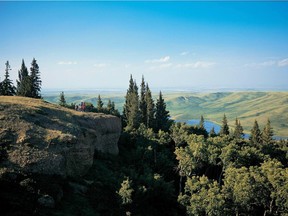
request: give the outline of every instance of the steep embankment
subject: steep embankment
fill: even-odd
[[[79,112],[61,107],[41,100],[18,97],[2,97],[0,99],[0,137],[1,149],[0,174],[10,172],[19,173],[33,173],[49,175],[56,175],[64,177],[69,176],[74,177],[84,175],[93,164],[93,158],[95,149],[105,153],[118,154],[118,148],[117,143],[120,135],[121,127],[121,123],[119,118],[113,116],[101,114]]]

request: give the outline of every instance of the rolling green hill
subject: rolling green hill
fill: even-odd
[[[224,112],[229,120],[229,124],[232,128],[236,117],[240,119],[241,123],[244,128],[246,133],[249,132],[256,118],[261,128],[266,124],[268,118],[271,120],[275,135],[283,137],[288,137],[288,92],[228,92],[206,93],[171,92],[164,92],[164,97],[172,118],[176,120],[180,120],[199,119],[202,114],[205,119],[221,124]],[[111,93],[100,94],[105,105],[109,99],[115,102],[116,107],[117,107],[121,113],[125,98],[124,97],[124,93],[116,93]],[[74,102],[79,103],[82,101],[89,101],[96,104],[98,94],[86,94],[88,95],[65,94],[66,98],[69,103]],[[44,95],[45,100],[56,103],[60,95]]]

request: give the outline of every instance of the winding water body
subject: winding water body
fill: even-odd
[[[204,122],[204,126],[208,133],[210,132],[213,127],[214,127],[215,132],[218,133],[220,132],[221,126],[213,122],[205,120]],[[193,119],[185,121],[182,121],[187,123],[187,124],[192,126],[199,125],[200,119]],[[273,136],[274,139],[278,140],[283,139],[283,137],[277,136]],[[244,134],[244,138],[247,139],[249,139],[250,135],[248,134]]]

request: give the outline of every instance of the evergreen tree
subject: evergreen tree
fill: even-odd
[[[109,98],[107,105],[107,110],[110,115],[113,111],[113,108],[111,100]]]
[[[5,64],[6,67],[5,72],[5,77],[2,83],[1,82],[0,95],[12,96],[15,95],[15,88],[12,82],[13,81],[9,79],[9,70],[11,70],[9,63],[9,62],[8,60]]]
[[[198,128],[202,130],[205,130],[204,122],[204,118],[202,114],[200,120],[200,121],[198,125]]]
[[[103,105],[104,105],[101,98],[100,94],[98,95],[97,106],[97,111],[99,112],[103,112]]]
[[[230,135],[229,134],[229,128],[227,119],[225,113],[222,121],[222,125],[220,131],[220,136]]]
[[[146,114],[147,118],[145,124],[147,128],[154,128],[155,126],[155,107],[154,102],[152,96],[152,94],[148,85],[148,82],[146,85],[146,92],[145,99],[147,107],[146,112],[148,113]]]
[[[123,110],[123,119],[127,130],[137,129],[139,127],[140,123],[139,100],[138,92],[138,88],[135,80],[134,82],[133,79],[132,75],[130,76],[129,87],[126,94],[126,98]]]
[[[66,107],[67,105],[65,97],[63,90],[60,94],[59,101],[59,105],[62,106]]]
[[[215,131],[215,130],[214,126],[213,126],[210,131],[209,136],[212,137],[216,137],[217,135]]]
[[[30,72],[31,86],[31,97],[36,98],[41,98],[41,93],[40,95],[42,81],[40,79],[40,74],[39,67],[34,57],[31,64]]]
[[[146,126],[147,118],[147,109],[146,96],[147,92],[146,91],[146,87],[144,79],[144,76],[142,76],[142,79],[140,93],[140,100],[139,104],[140,114],[140,123],[144,123]]]
[[[18,72],[18,76],[19,80],[17,80],[17,94],[18,96],[31,97],[31,80],[29,74],[28,76],[28,71],[26,66],[25,65],[24,59],[22,59],[21,69]]]
[[[266,125],[263,130],[262,134],[262,138],[263,144],[270,144],[272,142],[274,133],[273,132],[273,128],[271,127],[271,123],[269,119],[268,118]]]
[[[261,132],[259,128],[259,126],[257,120],[255,120],[253,127],[251,130],[251,134],[249,139],[250,139],[251,144],[252,144],[256,146],[260,146],[259,145],[261,142]]]
[[[239,121],[236,117],[235,124],[235,128],[234,135],[233,133],[234,138],[239,139],[243,138],[244,135],[243,131],[243,127],[241,126],[240,119]]]
[[[171,125],[171,121],[168,119],[170,118],[169,111],[166,110],[166,104],[162,96],[162,92],[160,90],[159,97],[157,100],[156,107],[155,119],[156,123],[156,131],[162,130],[164,131],[168,131]]]

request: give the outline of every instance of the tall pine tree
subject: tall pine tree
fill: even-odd
[[[205,130],[204,119],[203,115],[202,114],[198,125],[199,129],[204,130]]]
[[[233,133],[234,138],[239,139],[243,138],[244,134],[243,131],[243,127],[241,125],[240,120],[237,119],[239,118],[236,118],[235,123],[235,128],[234,135]]]
[[[31,88],[31,97],[36,98],[41,98],[41,93],[40,95],[42,80],[41,82],[40,75],[39,66],[38,66],[37,62],[34,57],[31,64],[30,72]]]
[[[11,70],[9,63],[9,62],[8,60],[5,64],[6,67],[5,72],[5,77],[2,83],[1,82],[0,95],[12,96],[15,95],[15,88],[12,82],[13,81],[9,79],[9,70]]]
[[[251,130],[251,134],[249,139],[250,139],[251,144],[255,146],[259,146],[260,145],[262,141],[261,136],[261,132],[259,128],[259,126],[257,120],[255,120],[253,127]]]
[[[273,142],[273,137],[274,133],[273,132],[273,128],[272,128],[270,120],[268,119],[266,124],[263,130],[262,134],[262,138],[263,144],[271,144],[272,140]]]
[[[229,134],[229,128],[227,119],[225,114],[224,114],[222,122],[222,125],[220,131],[220,136],[230,135]]]
[[[140,100],[139,104],[140,114],[140,120],[141,122],[139,123],[144,123],[146,126],[147,118],[147,109],[146,96],[147,92],[146,91],[146,87],[144,79],[144,76],[142,76],[142,79],[140,93]]]
[[[29,74],[28,76],[28,71],[26,66],[25,65],[24,59],[22,59],[21,69],[18,72],[18,76],[19,80],[17,80],[17,94],[18,96],[31,97],[31,80]]]
[[[123,119],[127,130],[131,130],[136,129],[139,127],[140,123],[140,118],[139,103],[138,88],[135,80],[134,82],[133,79],[132,75],[130,76],[129,87],[126,94],[126,98],[123,110]]]
[[[160,90],[159,97],[157,100],[156,107],[155,119],[156,123],[156,131],[162,130],[164,131],[168,131],[171,125],[171,121],[168,119],[170,118],[169,111],[166,110],[166,104],[163,98],[162,93]]]
[[[154,102],[153,100],[151,91],[147,82],[146,87],[146,92],[145,99],[147,107],[146,110],[147,113],[146,114],[147,118],[145,124],[147,128],[155,128],[155,107]]]

